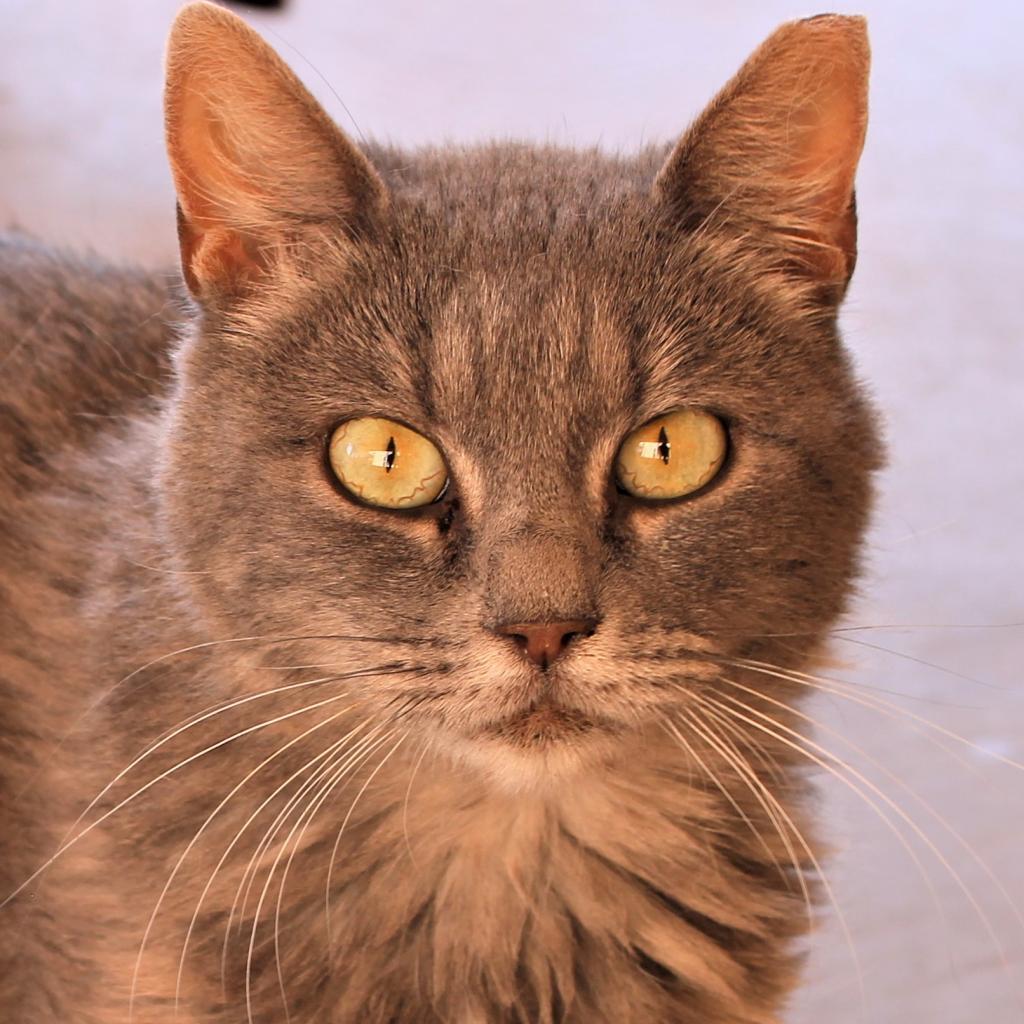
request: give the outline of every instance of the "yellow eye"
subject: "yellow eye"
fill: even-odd
[[[353,494],[369,504],[392,509],[420,507],[434,502],[443,493],[448,479],[446,466],[437,447],[422,435],[399,423],[384,418],[365,417],[345,421],[337,427],[330,440],[329,457],[332,470],[341,484]]]
[[[635,497],[652,500],[679,498],[701,488],[716,476],[724,461],[727,449],[727,436],[721,421],[710,413],[695,409],[679,409],[650,421],[629,435],[620,447],[616,462],[617,480],[622,489]]]

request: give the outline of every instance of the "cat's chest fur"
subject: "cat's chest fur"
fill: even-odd
[[[749,833],[726,836],[720,797],[659,766],[656,738],[631,752],[630,762],[581,780],[570,795],[499,793],[441,765],[417,771],[418,752],[383,744],[364,769],[317,804],[311,791],[266,846],[261,869],[245,880],[254,846],[275,825],[269,814],[227,862],[204,898],[184,967],[178,955],[214,858],[203,857],[201,870],[182,869],[160,913],[139,990],[163,996],[139,1001],[159,1021],[171,971],[181,970],[196,1020],[214,1019],[220,985],[271,1020],[286,1000],[292,1020],[337,1022],[442,1020],[471,1022],[598,1021],[709,1019],[749,1022],[775,1020],[770,1007],[795,969],[779,941],[807,925],[792,910],[796,879],[784,868],[792,852],[774,838],[751,801]],[[211,835],[211,852],[227,847],[242,813]],[[180,823],[175,849],[197,829],[208,803],[200,800],[193,821]],[[757,974],[770,962],[776,982],[764,987]],[[173,813],[174,806],[158,802],[147,814]],[[229,903],[238,912],[230,927],[224,916]],[[390,753],[384,768],[368,775]]]

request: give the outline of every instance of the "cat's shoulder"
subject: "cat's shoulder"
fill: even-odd
[[[4,366],[5,378],[19,354],[29,347],[39,357],[63,351],[84,366],[151,358],[153,353],[168,341],[167,327],[181,318],[174,296],[175,276],[112,264],[92,254],[81,254],[49,246],[23,234],[0,232],[0,365]]]
[[[112,419],[124,416],[164,391],[170,376],[170,353],[182,317],[174,292],[173,276],[113,265],[97,257],[58,250],[21,234],[0,233],[0,472],[21,476],[47,461],[47,452],[82,444]]]

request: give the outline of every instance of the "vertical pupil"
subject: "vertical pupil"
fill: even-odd
[[[663,426],[659,432],[657,453],[665,465],[669,463],[671,447],[666,430]]]
[[[389,440],[385,450],[386,454],[384,462],[385,471],[389,473],[394,465],[396,454],[396,447],[393,435]]]

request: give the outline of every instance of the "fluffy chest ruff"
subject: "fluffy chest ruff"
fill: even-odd
[[[307,819],[295,815],[265,846],[248,878],[264,825],[237,857],[227,857],[214,884],[200,897],[239,822],[226,823],[190,852],[196,864],[178,872],[151,929],[136,979],[135,1021],[235,1022],[243,1005],[254,1021],[331,1022],[488,1022],[709,1022],[733,1024],[774,1021],[799,967],[793,941],[808,928],[804,853],[791,836],[781,837],[742,780],[721,772],[721,787],[650,737],[628,767],[602,765],[551,793],[508,794],[429,755],[421,759],[399,750],[372,779],[367,766]],[[137,937],[158,892],[136,901],[143,914],[123,931]],[[129,942],[124,954],[134,962],[138,950]],[[127,1019],[121,1007],[105,1020]]]

